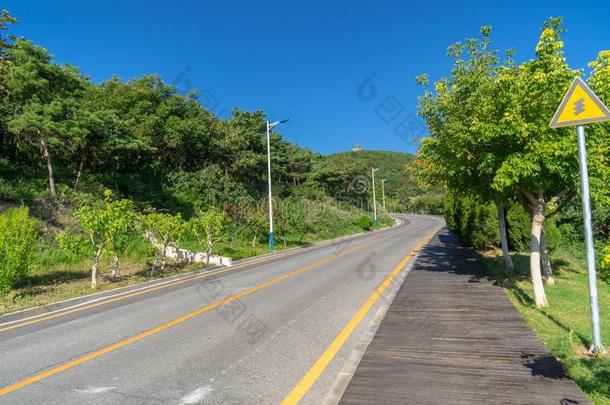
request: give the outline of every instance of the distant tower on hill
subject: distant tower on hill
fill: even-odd
[[[362,151],[361,145],[359,144],[355,144],[352,149],[353,152],[358,152]]]

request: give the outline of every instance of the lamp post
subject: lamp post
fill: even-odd
[[[375,172],[379,170],[379,168],[373,168],[371,169],[372,177],[373,199],[373,205],[374,221],[374,225],[377,225],[377,213],[376,202],[375,183]]]
[[[272,194],[271,171],[271,163],[270,140],[270,133],[273,128],[279,124],[284,123],[288,121],[288,118],[283,120],[274,122],[266,121],[267,150],[268,176],[268,186],[269,220],[269,247],[270,251],[274,251],[274,242],[273,219],[273,211]]]
[[[382,205],[384,213],[386,211],[385,196],[385,192],[384,185],[387,180],[388,182],[388,179],[386,178],[382,178]]]

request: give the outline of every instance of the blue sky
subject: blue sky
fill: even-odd
[[[583,68],[603,49],[610,49],[610,3],[602,1],[474,1],[470,2],[438,1],[178,1],[141,0],[68,1],[4,0],[1,5],[21,21],[12,32],[31,39],[50,50],[58,62],[73,64],[98,83],[114,75],[127,79],[149,73],[159,73],[166,82],[175,82],[180,89],[197,88],[202,92],[201,101],[221,117],[234,106],[249,110],[263,109],[272,119],[291,118],[280,130],[288,139],[322,153],[345,151],[358,142],[365,148],[414,152],[415,146],[410,142],[411,134],[418,135],[422,124],[415,118],[417,97],[421,92],[413,80],[417,74],[428,73],[433,80],[449,73],[450,61],[445,55],[448,44],[477,35],[480,25],[492,25],[495,45],[500,49],[515,47],[518,60],[530,59],[542,24],[548,16],[563,16],[568,31],[564,37],[568,60],[573,68]],[[407,138],[396,134],[400,132],[406,127]]]

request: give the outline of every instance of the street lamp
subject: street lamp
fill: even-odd
[[[375,183],[375,172],[379,170],[379,168],[372,168],[371,170],[372,178],[373,198],[373,203],[374,221],[374,225],[378,224],[377,223],[377,213],[376,202]]]
[[[269,247],[270,251],[274,251],[274,243],[273,220],[273,212],[272,195],[271,172],[271,163],[270,140],[270,131],[276,126],[280,124],[288,121],[288,118],[283,120],[274,122],[266,121],[267,148],[268,172],[268,189],[269,211]]]
[[[382,205],[384,213],[386,210],[385,198],[385,194],[384,185],[387,180],[388,182],[388,179],[386,178],[382,178]]]

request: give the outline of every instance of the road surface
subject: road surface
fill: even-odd
[[[440,227],[440,221],[429,217],[403,217],[403,225],[356,239],[308,249],[298,253],[199,277],[132,295],[126,295],[28,320],[0,325],[0,403],[15,404],[173,404],[203,403],[216,404],[269,404],[288,403],[319,404],[327,400],[332,387],[371,333],[371,324],[377,313],[385,308],[395,287],[402,278],[416,249]],[[379,300],[377,293],[387,286]]]

